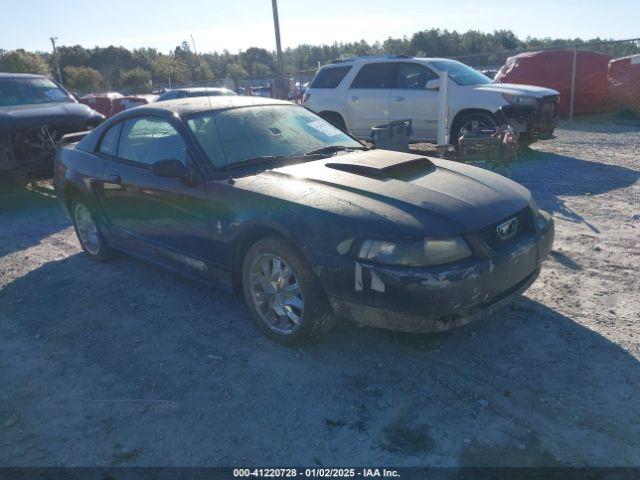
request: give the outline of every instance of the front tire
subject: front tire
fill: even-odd
[[[248,251],[243,261],[242,280],[244,296],[254,321],[260,330],[269,338],[285,345],[299,345],[329,330],[332,325],[332,316],[322,286],[305,259],[295,246],[283,238],[274,236],[263,239],[255,243]]]
[[[499,125],[494,115],[488,112],[473,112],[463,114],[461,117],[456,119],[450,133],[450,144],[457,147],[458,145],[460,136],[471,133],[471,134],[476,133],[480,130],[485,128],[489,129],[498,130]]]
[[[91,260],[98,262],[106,261],[111,257],[112,251],[100,231],[95,216],[94,211],[86,201],[79,197],[75,197],[71,203],[71,212],[75,230],[77,237],[82,248]]]

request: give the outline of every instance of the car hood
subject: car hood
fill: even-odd
[[[514,95],[525,95],[540,98],[551,95],[559,95],[558,91],[548,88],[529,85],[502,83],[491,83],[493,84],[479,85],[471,87],[474,91],[487,92],[504,93]]]
[[[250,188],[297,203],[332,211],[353,220],[376,223],[376,227],[390,228],[392,233],[403,236],[420,235],[446,236],[473,232],[507,217],[529,205],[531,195],[527,189],[509,179],[485,170],[456,162],[410,154],[381,150],[371,150],[337,155],[327,159],[286,166],[260,173]]]
[[[0,107],[0,132],[11,132],[43,124],[48,124],[60,128],[83,128],[87,121],[94,120],[103,119],[103,117],[86,105],[74,102],[66,102],[64,103],[34,104],[30,105],[8,106]]]

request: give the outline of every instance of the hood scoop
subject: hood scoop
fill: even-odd
[[[338,161],[330,161],[325,164],[326,167],[354,174],[372,178],[383,179],[392,179],[408,181],[425,175],[436,170],[435,165],[427,158],[411,154],[379,150],[373,150],[365,152],[346,155]]]

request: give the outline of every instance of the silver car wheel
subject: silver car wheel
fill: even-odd
[[[293,333],[299,329],[302,323],[304,311],[304,302],[302,292],[298,282],[296,272],[279,256],[271,254],[262,254],[256,258],[251,268],[250,285],[252,298],[259,316],[268,327],[275,332],[288,335]]]
[[[89,209],[82,203],[77,203],[74,212],[74,216],[78,237],[84,248],[92,255],[96,255],[100,252],[101,244],[98,231],[97,226]]]

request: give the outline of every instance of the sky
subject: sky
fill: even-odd
[[[294,47],[300,43],[327,44],[365,39],[369,42],[410,35],[417,31],[433,28],[463,31],[471,29],[489,32],[500,29],[512,29],[518,37],[605,38],[622,39],[640,37],[640,0],[546,0],[524,1],[519,0],[482,2],[477,0],[400,0],[278,0],[283,47]],[[0,20],[0,49],[51,50],[50,36],[58,37],[58,45],[80,45],[87,47],[115,45],[129,48],[154,47],[163,52],[170,51],[193,34],[198,52],[229,50],[232,54],[252,46],[275,50],[271,0],[183,0],[179,2],[158,0],[111,0],[107,2],[59,0],[2,0],[2,16]]]

